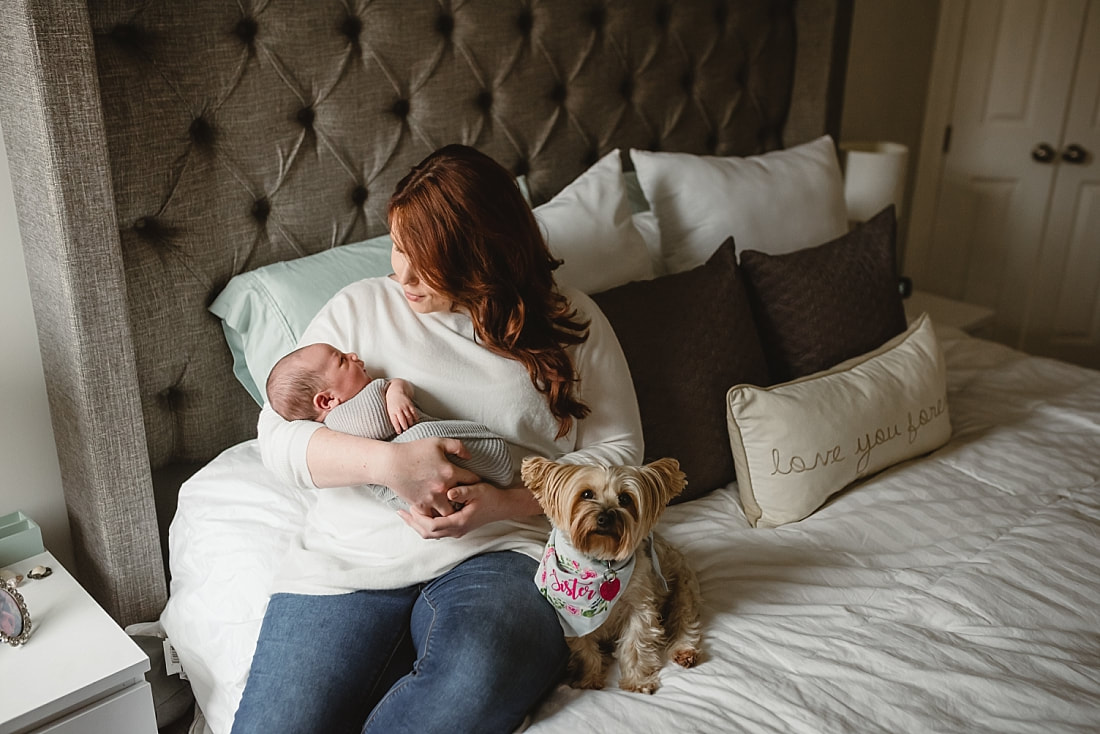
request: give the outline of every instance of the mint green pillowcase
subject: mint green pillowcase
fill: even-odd
[[[269,373],[276,361],[296,347],[299,338],[313,318],[333,295],[348,285],[361,279],[389,275],[392,271],[390,260],[391,240],[388,234],[361,242],[337,247],[305,257],[271,264],[233,277],[209,307],[210,311],[221,319],[224,335],[232,353],[234,375],[259,405],[267,400],[264,388]]]
[[[525,175],[521,175],[516,177],[516,182],[521,194],[528,205],[532,204],[531,196]]]

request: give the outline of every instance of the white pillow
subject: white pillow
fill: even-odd
[[[773,527],[806,518],[833,494],[853,482],[901,461],[929,452],[947,442],[952,434],[947,403],[945,362],[930,319],[923,313],[906,331],[872,351],[824,371],[772,387],[735,386],[727,392],[727,420],[739,491],[746,516],[755,527]]]
[[[630,149],[630,153],[641,187],[659,221],[663,260],[668,273],[687,271],[704,263],[727,237],[733,236],[738,252],[751,249],[774,255],[822,244],[842,235],[848,230],[843,181],[832,138],[827,135],[810,142],[757,156],[745,157],[717,157]]]
[[[620,152],[616,149],[607,154],[545,204],[534,208],[534,215],[542,230],[552,254],[565,262],[554,274],[558,282],[575,287],[585,293],[595,293],[633,281],[654,278],[654,270],[646,242],[634,224],[621,166]]]

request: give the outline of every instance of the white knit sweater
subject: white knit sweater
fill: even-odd
[[[476,343],[470,318],[456,313],[416,314],[407,304],[399,285],[386,277],[359,281],[337,293],[315,318],[301,338],[300,345],[323,341],[359,355],[371,376],[400,376],[417,386],[418,404],[425,412],[443,419],[466,419],[483,424],[508,442],[516,467],[526,455],[535,454],[574,463],[629,464],[640,462],[643,454],[639,412],[627,364],[609,323],[588,296],[572,289],[562,289],[582,318],[590,319],[589,339],[570,351],[580,379],[578,397],[592,409],[589,417],[574,424],[568,435],[555,440],[558,424],[521,363],[495,355]],[[272,591],[319,594],[400,587],[432,580],[474,554],[496,550],[518,550],[538,560],[550,527],[543,518],[494,522],[457,539],[425,540],[364,487],[316,489],[305,461],[308,442],[321,424],[307,421],[287,422],[265,404],[259,419],[259,442],[265,464],[287,482],[319,493],[302,533],[292,544]]]

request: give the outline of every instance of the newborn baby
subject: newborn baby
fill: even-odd
[[[333,430],[379,440],[411,441],[427,437],[458,438],[472,456],[468,459],[450,456],[452,462],[477,474],[484,480],[501,487],[509,487],[512,482],[514,469],[506,442],[483,425],[471,421],[435,419],[420,412],[413,400],[414,387],[404,379],[371,378],[357,354],[343,352],[326,343],[316,343],[299,348],[280,359],[272,369],[266,384],[268,400],[274,410],[286,420],[309,420],[321,422]],[[408,509],[408,504],[385,486],[370,485],[377,496],[396,509]]]

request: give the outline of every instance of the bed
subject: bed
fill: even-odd
[[[309,509],[310,495],[281,486],[263,469],[254,440],[263,371],[341,279],[385,273],[385,197],[408,167],[446,141],[476,144],[516,173],[563,264],[559,276],[594,295],[623,341],[642,410],[648,454],[678,456],[688,469],[690,497],[669,508],[661,527],[699,572],[704,602],[705,660],[692,671],[666,667],[657,695],[557,688],[524,725],[532,733],[615,727],[640,731],[1086,731],[1100,727],[1100,373],[1014,351],[904,314],[896,286],[893,212],[848,229],[834,150],[851,8],[846,0],[573,2],[405,1],[123,3],[13,0],[0,7],[0,105],[80,580],[121,625],[160,620],[176,645],[198,702],[195,731],[228,731],[280,552]]]

